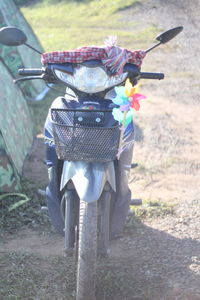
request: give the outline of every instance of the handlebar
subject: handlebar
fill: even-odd
[[[154,73],[144,72],[140,72],[139,74],[140,78],[147,79],[155,79],[159,80],[164,79],[164,74],[162,73]]]
[[[56,81],[56,79],[52,73],[51,69],[44,69],[46,68],[38,69],[27,69],[23,68],[18,70],[18,74],[25,77],[14,80],[16,84],[19,81],[31,80],[36,79],[42,79],[49,83],[52,83]],[[139,68],[132,64],[126,64],[124,71],[128,72],[129,75],[127,77],[134,79],[134,78],[139,79],[155,79],[160,80],[164,78],[164,74],[162,73],[141,72]]]
[[[22,68],[24,69],[19,69],[18,72],[19,75],[24,76],[39,76],[43,74],[44,74],[45,71],[42,69],[26,69]]]
[[[162,73],[156,73],[144,72],[140,72],[140,68],[133,64],[127,63],[124,67],[124,72],[128,72],[129,75],[127,76],[133,79],[137,77],[145,79],[156,79],[160,80],[164,78],[164,74]]]

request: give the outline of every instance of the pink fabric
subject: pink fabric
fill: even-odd
[[[112,73],[116,74],[120,74],[123,72],[123,68],[126,63],[132,63],[137,66],[141,66],[142,61],[146,54],[145,51],[140,50],[132,51],[115,46],[101,47],[89,46],[87,47],[83,47],[70,51],[59,51],[44,53],[41,56],[41,60],[43,64],[52,63],[63,63],[67,62],[76,63],[81,63],[85,61],[95,59],[102,60],[102,62]]]

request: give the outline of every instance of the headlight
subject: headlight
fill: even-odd
[[[108,88],[116,85],[124,81],[126,78],[128,74],[127,72],[120,75],[112,76],[108,76],[106,72],[100,67],[88,67],[80,65],[78,65],[78,66],[75,70],[73,75],[64,72],[57,69],[54,70],[55,74],[60,80],[81,91],[88,93],[95,93],[103,91]]]

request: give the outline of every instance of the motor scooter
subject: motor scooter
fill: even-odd
[[[46,161],[48,168],[50,182],[46,191],[49,216],[54,226],[64,237],[65,251],[74,253],[77,261],[77,277],[76,300],[95,300],[96,270],[97,254],[105,255],[109,252],[109,241],[122,231],[127,216],[131,195],[128,185],[128,173],[131,167],[134,138],[134,125],[132,121],[132,115],[131,104],[135,109],[139,105],[137,101],[130,103],[135,96],[134,88],[139,79],[164,79],[164,73],[157,73],[141,72],[141,60],[149,52],[158,46],[169,41],[182,31],[182,26],[171,29],[157,36],[157,43],[143,52],[131,52],[112,46],[108,47],[108,52],[95,48],[95,52],[85,47],[75,51],[75,61],[71,52],[56,52],[43,54],[25,42],[27,38],[21,30],[11,26],[0,29],[0,43],[10,46],[26,45],[42,55],[43,67],[39,69],[19,69],[18,74],[25,77],[15,79],[15,83],[26,80],[33,80],[38,79],[43,80],[52,87],[59,83],[66,87],[65,95],[57,98],[53,102],[48,114],[45,124],[44,137],[47,149]],[[122,90],[127,95],[122,95],[120,88],[126,84],[127,88]],[[115,51],[115,59],[111,50]],[[123,60],[123,64],[115,63]]]

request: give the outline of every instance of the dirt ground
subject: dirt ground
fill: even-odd
[[[130,286],[126,288],[132,292],[122,296],[115,294],[109,298],[101,296],[97,299],[120,300],[146,299],[151,300],[200,300],[200,158],[199,154],[200,142],[200,131],[199,120],[200,110],[199,81],[200,60],[199,55],[200,45],[199,35],[200,27],[199,23],[200,7],[198,0],[187,1],[163,0],[151,0],[138,3],[137,7],[121,13],[123,19],[129,18],[133,21],[143,20],[136,26],[142,26],[142,22],[146,24],[157,26],[161,32],[167,29],[181,25],[185,26],[184,31],[172,41],[156,50],[146,57],[143,64],[143,71],[162,72],[166,74],[165,81],[142,81],[141,93],[147,95],[147,100],[143,100],[140,111],[135,118],[138,131],[136,135],[136,141],[133,161],[138,163],[138,167],[132,170],[130,176],[130,182],[133,198],[142,198],[143,202],[157,202],[173,207],[173,213],[145,218],[127,226],[122,237],[111,243],[110,261],[109,266],[111,270],[121,271]],[[16,239],[9,236],[3,247],[4,252],[13,250],[30,252],[42,257],[63,256],[63,239],[55,234],[42,236],[31,229],[20,231]],[[38,136],[24,168],[24,176],[35,180],[42,189],[47,182],[47,176],[46,169],[42,162],[44,158],[44,151],[42,137]],[[37,299],[54,299],[50,297]]]

